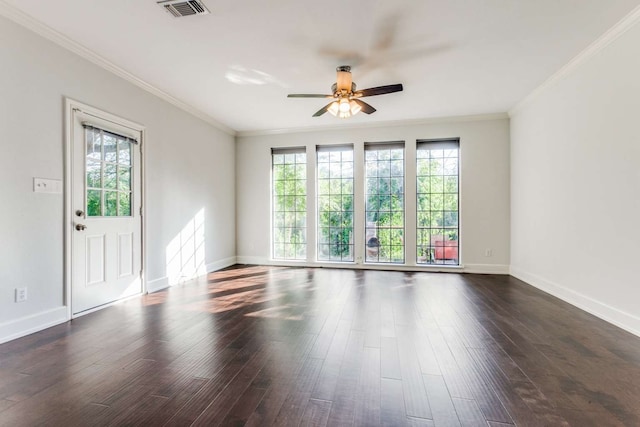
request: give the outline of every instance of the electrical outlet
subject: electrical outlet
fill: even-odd
[[[27,299],[27,288],[25,287],[23,288],[16,288],[15,291],[15,296],[16,302],[25,302]]]
[[[485,251],[485,257],[491,257],[492,255],[492,250],[491,248],[487,248]]]

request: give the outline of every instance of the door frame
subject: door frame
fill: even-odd
[[[141,209],[140,213],[141,229],[140,239],[141,243],[141,274],[142,294],[147,294],[146,271],[146,225],[145,216],[146,200],[145,155],[146,128],[142,125],[65,96],[64,101],[65,118],[64,129],[65,134],[64,143],[64,222],[63,226],[64,238],[64,291],[63,300],[67,310],[67,319],[70,320],[118,303],[124,300],[139,297],[136,295],[116,301],[73,315],[72,304],[72,281],[73,227],[75,219],[73,215],[72,196],[73,164],[72,160],[73,152],[74,112],[78,111],[131,129],[140,133],[140,149]]]

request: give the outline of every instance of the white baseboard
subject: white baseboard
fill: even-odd
[[[479,274],[493,274],[506,275],[510,274],[510,269],[509,265],[493,264],[464,264],[464,273]]]
[[[147,292],[150,293],[156,292],[165,289],[169,287],[169,278],[166,276],[160,278],[152,280],[147,281]]]
[[[274,265],[270,259],[261,257],[247,256],[236,256],[236,260],[238,264],[242,264],[263,265]],[[291,264],[301,266],[301,263]]]
[[[156,292],[171,287],[169,277],[165,276],[160,278],[148,281],[147,284],[147,292],[150,293]],[[205,266],[206,272],[205,274],[236,264],[237,260],[235,256],[220,260],[210,263]],[[199,275],[203,276],[204,274]]]
[[[273,260],[261,257],[237,256],[237,264],[247,264],[277,266],[303,267],[346,268],[358,269],[381,270],[412,271],[437,272],[491,274],[498,274],[509,275],[509,265],[487,264],[467,264],[459,266],[432,265],[422,266],[383,264],[371,264],[337,263],[316,262],[298,261]]]
[[[68,321],[68,310],[66,306],[62,306],[42,312],[16,319],[0,324],[0,344],[6,342],[31,334]]]
[[[237,257],[233,256],[233,257],[226,258],[221,260],[215,261],[206,265],[206,270],[208,273],[222,269],[233,265],[237,263]]]
[[[517,267],[511,266],[510,274],[526,283],[581,309],[593,315],[633,334],[640,337],[640,317],[638,317],[598,301],[586,295],[580,293],[531,273],[529,273]]]

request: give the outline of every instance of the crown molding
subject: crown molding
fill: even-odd
[[[509,110],[509,117],[513,117],[527,105],[529,104],[549,88],[574,71],[625,33],[640,21],[640,6],[639,5],[596,40],[567,63],[528,95]]]
[[[485,121],[509,119],[509,115],[505,112],[473,115],[435,117],[430,118],[387,121],[368,123],[360,123],[349,125],[317,126],[264,130],[248,131],[237,131],[236,137],[248,137],[286,134],[301,133],[339,131],[345,131],[359,129],[368,129],[382,127],[390,127],[411,126],[432,124],[462,122]]]
[[[209,115],[161,90],[118,66],[79,43],[71,39],[4,1],[0,0],[0,15],[5,17],[91,62],[125,80],[150,93],[201,120],[232,136],[236,136],[236,131],[218,121]]]

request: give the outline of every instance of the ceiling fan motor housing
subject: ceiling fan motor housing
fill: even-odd
[[[338,90],[338,86],[337,83],[334,83],[331,87],[332,92],[336,98],[341,96],[341,92],[342,91]],[[352,82],[351,85],[351,93],[355,92],[357,87],[355,83]],[[347,96],[349,93],[349,91],[347,91]]]
[[[336,70],[337,74],[336,89],[332,88],[334,93],[343,91],[350,92],[355,92],[355,86],[352,81],[351,68],[350,66],[339,66]]]

